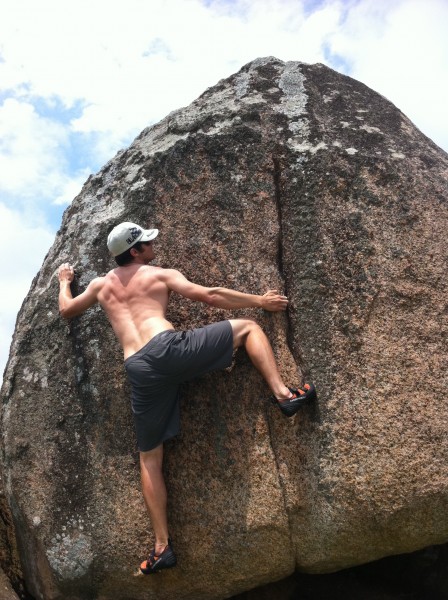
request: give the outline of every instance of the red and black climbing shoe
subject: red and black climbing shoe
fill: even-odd
[[[290,418],[294,415],[303,407],[317,398],[315,387],[313,384],[305,384],[302,389],[290,388],[292,396],[287,399],[283,399],[279,400],[274,397],[270,398],[274,404],[278,405],[283,414]]]
[[[169,539],[167,547],[157,556],[155,552],[155,548],[150,552],[149,558],[140,565],[141,572],[146,575],[156,573],[164,569],[168,569],[176,566],[177,563],[177,559],[172,548],[171,541]]]

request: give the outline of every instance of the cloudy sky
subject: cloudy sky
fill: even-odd
[[[441,147],[448,151],[448,35],[448,0],[125,0],[0,0],[0,255],[0,377],[6,362],[16,314],[59,228],[62,213],[90,174],[98,171],[118,150],[129,145],[140,131],[175,109],[187,105],[209,87],[257,57],[268,56],[311,63],[320,62],[361,81],[388,98]]]

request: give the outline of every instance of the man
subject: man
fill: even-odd
[[[224,309],[236,309],[258,307],[268,311],[285,311],[288,303],[287,298],[273,289],[261,296],[243,293],[225,288],[208,288],[189,282],[178,270],[161,268],[148,265],[155,257],[153,242],[159,233],[157,229],[145,230],[135,223],[125,222],[115,227],[108,236],[108,248],[119,266],[104,276],[93,279],[84,292],[73,299],[70,288],[74,275],[73,267],[66,263],[59,267],[59,306],[61,317],[70,318],[78,315],[97,302],[102,306],[123,349],[126,370],[132,387],[132,406],[139,450],[143,493],[155,534],[155,546],[148,559],[141,564],[141,571],[147,575],[176,565],[176,559],[168,536],[167,513],[167,496],[162,470],[163,442],[179,433],[178,385],[182,382],[210,371],[230,366],[234,349],[243,346],[254,365],[265,379],[273,394],[272,399],[287,416],[292,416],[307,402],[316,397],[314,386],[306,385],[304,390],[289,389],[280,377],[269,341],[259,326],[251,319],[232,319],[189,331],[177,332],[165,317],[170,293],[176,292],[187,298]]]

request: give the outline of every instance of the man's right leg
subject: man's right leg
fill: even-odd
[[[163,443],[154,449],[146,452],[140,452],[141,479],[143,495],[150,517],[155,536],[155,548],[156,554],[163,552],[168,543],[167,504],[167,493],[162,469],[163,459]]]

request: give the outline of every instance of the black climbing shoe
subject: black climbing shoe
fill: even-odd
[[[151,552],[148,559],[141,563],[140,568],[141,572],[146,575],[156,573],[164,569],[168,569],[176,566],[177,562],[177,559],[172,548],[171,540],[168,540],[168,544],[165,548],[162,553],[156,556],[155,547]]]
[[[313,384],[305,384],[302,389],[289,388],[292,394],[291,398],[279,400],[272,396],[271,400],[274,404],[278,405],[280,409],[287,417],[291,417],[296,414],[298,410],[317,398],[316,391]]]

